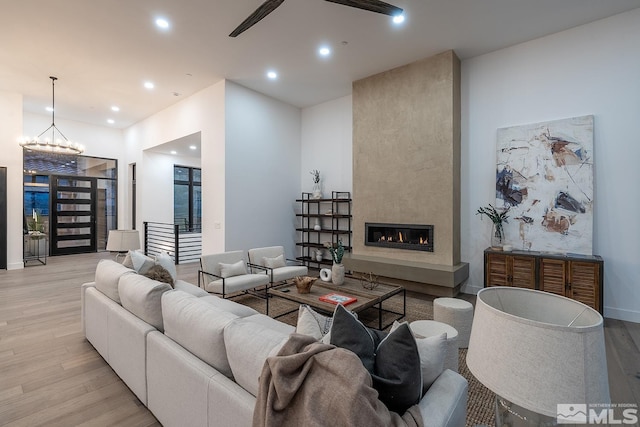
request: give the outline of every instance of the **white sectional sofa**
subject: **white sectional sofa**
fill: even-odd
[[[295,328],[261,314],[251,308],[209,294],[194,285],[178,280],[173,290],[169,285],[146,278],[110,260],[103,260],[97,265],[95,281],[82,285],[82,324],[85,336],[118,375],[164,426],[251,426],[259,378],[265,359],[277,353]],[[464,426],[466,413],[467,381],[458,374],[447,369],[441,374],[419,403],[425,426]]]

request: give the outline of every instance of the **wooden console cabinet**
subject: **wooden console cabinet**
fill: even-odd
[[[573,255],[560,255],[529,251],[515,251],[505,252],[488,249],[484,251],[485,271],[485,279],[484,286],[509,286],[536,289],[568,297],[583,303],[603,313],[603,259],[599,256]]]

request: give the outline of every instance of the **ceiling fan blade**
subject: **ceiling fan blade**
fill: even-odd
[[[394,16],[402,14],[403,9],[384,2],[379,0],[325,0],[327,1],[344,5],[365,10],[379,13],[387,15]]]
[[[273,11],[282,4],[284,0],[267,0],[262,4],[231,33],[228,35],[231,37],[236,37],[254,25],[265,17]]]

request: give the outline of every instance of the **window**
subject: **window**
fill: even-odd
[[[201,231],[201,169],[181,166],[174,166],[174,224],[179,225],[181,231],[193,231],[197,232]]]

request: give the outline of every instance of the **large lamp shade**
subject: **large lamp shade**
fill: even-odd
[[[527,289],[503,287],[490,287],[480,291],[477,296],[474,318],[466,362],[473,375],[483,384],[498,395],[528,410],[551,417],[556,417],[558,404],[583,404],[610,403],[602,316],[595,310],[579,302],[554,294]]]
[[[132,250],[140,249],[140,243],[139,232],[136,230],[109,230],[107,245],[106,250],[114,252],[125,252]]]

